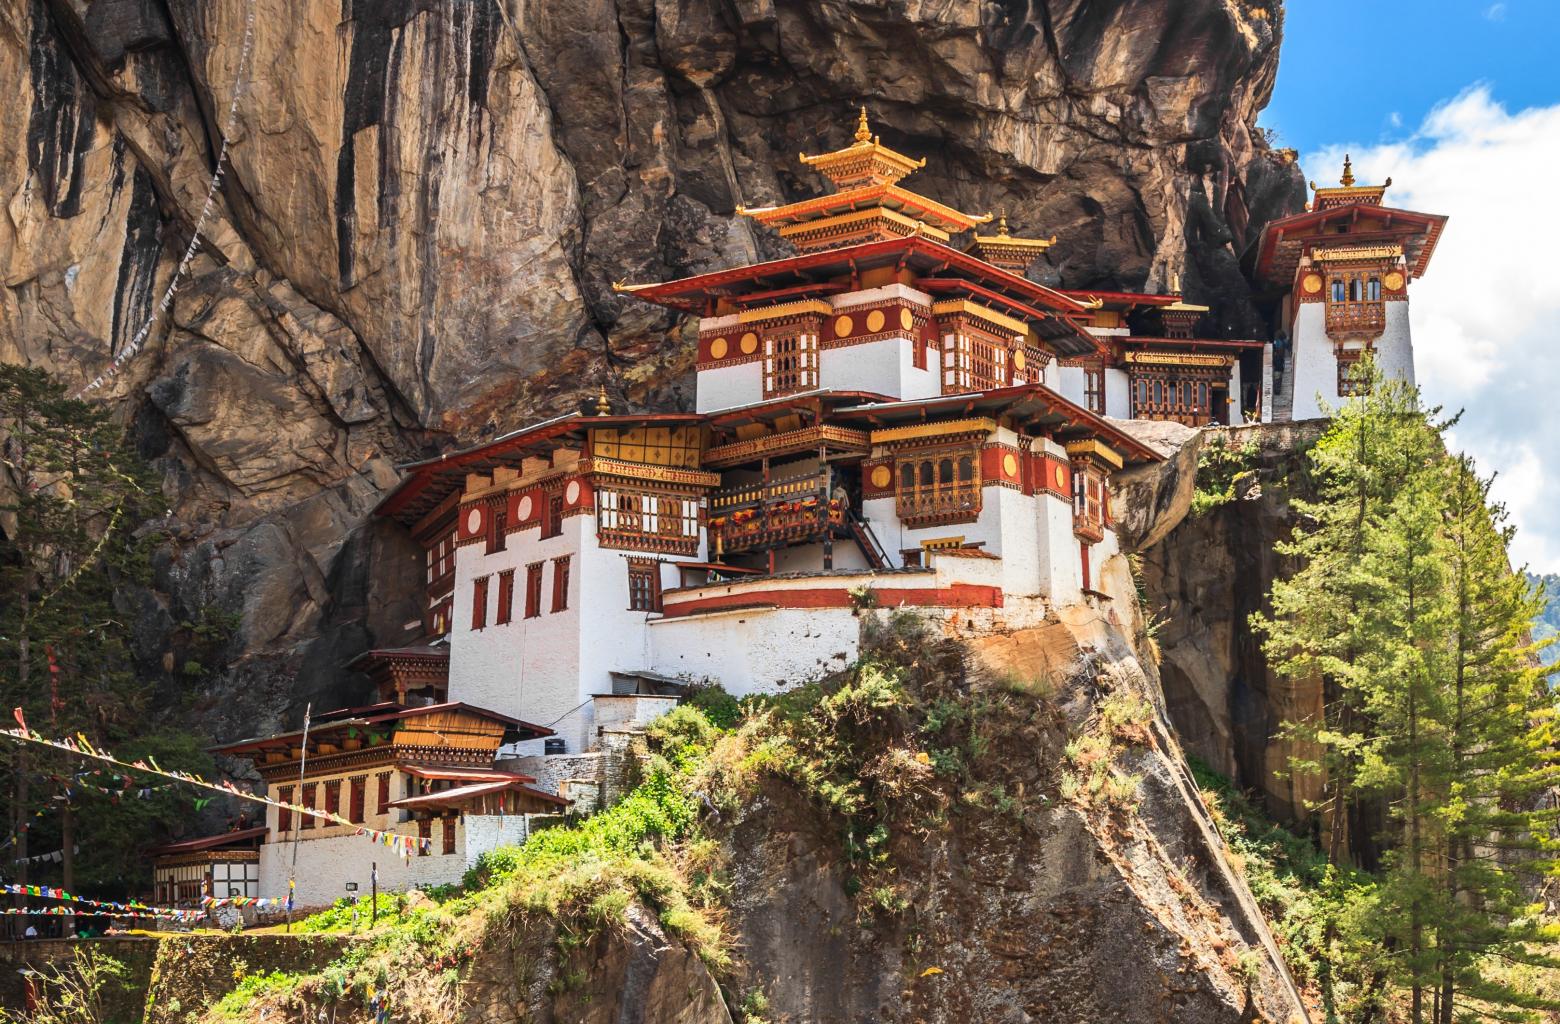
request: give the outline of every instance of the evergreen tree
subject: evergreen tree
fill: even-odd
[[[0,365],[0,647],[0,709],[20,708],[33,728],[58,735],[84,734],[95,742],[111,744],[137,733],[144,741],[153,680],[138,675],[130,650],[131,630],[123,593],[149,581],[148,539],[136,535],[158,503],[151,474],[104,408],[67,397],[62,385],[40,370]],[[111,812],[113,797],[89,788],[105,780],[81,773],[92,768],[48,752],[8,745],[3,750],[14,779],[10,812],[14,853],[4,859],[21,859],[18,874],[25,879],[29,853],[63,850],[63,885],[73,887],[78,809]],[[120,829],[105,818],[125,825],[157,807],[163,821],[176,812],[175,794],[165,794],[126,815],[115,812],[93,820],[95,851],[118,859],[95,865],[99,876],[133,867],[148,836],[141,828]],[[30,848],[29,835],[40,831],[48,836],[49,850]],[[125,841],[95,844],[121,831]],[[206,760],[181,749],[183,762]],[[183,794],[176,807],[188,810],[189,797]],[[126,785],[117,779],[104,789]]]
[[[1372,916],[1352,923],[1378,951],[1373,975],[1364,981],[1363,1020],[1383,1019],[1379,996],[1390,982],[1404,991],[1413,1024],[1481,1019],[1518,1020],[1531,1010],[1560,1008],[1533,972],[1560,967],[1548,951],[1558,932],[1533,906],[1537,885],[1556,871],[1548,846],[1556,822],[1547,796],[1560,780],[1551,699],[1530,630],[1540,599],[1506,559],[1511,530],[1468,458],[1447,456],[1439,426],[1419,406],[1414,389],[1384,381],[1367,366],[1364,391],[1341,409],[1310,455],[1319,498],[1300,506],[1306,522],[1284,550],[1302,561],[1294,576],[1273,586],[1271,615],[1254,618],[1274,669],[1293,677],[1322,677],[1328,686],[1325,721],[1290,723],[1291,732],[1313,740],[1322,753],[1295,770],[1326,772],[1332,860],[1345,856],[1337,830],[1369,815],[1341,813],[1340,804],[1383,808],[1380,860],[1365,864],[1377,877]],[[1350,836],[1356,854],[1365,836]]]

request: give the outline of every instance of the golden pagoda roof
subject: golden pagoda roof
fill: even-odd
[[[1023,238],[1009,234],[1006,218],[1004,213],[998,219],[998,232],[993,235],[976,234],[968,248],[987,262],[1021,272],[1057,241],[1055,235],[1048,239]]]
[[[997,233],[994,235],[974,235],[974,241],[976,245],[984,244],[999,245],[1015,248],[1028,248],[1039,252],[1049,248],[1058,240],[1055,234],[1048,239],[1032,239],[1010,235],[1005,214],[998,216]]]
[[[965,213],[892,183],[873,183],[846,189],[830,194],[779,206],[756,208],[737,206],[737,213],[754,219],[766,226],[778,229],[862,210],[881,207],[896,211],[943,232],[956,233],[990,221],[992,214],[974,215]]]
[[[865,105],[860,110],[853,144],[842,149],[818,155],[799,154],[799,161],[829,177],[841,190],[864,184],[892,184],[925,165],[925,159],[915,159],[883,145],[870,131]]]
[[[1339,187],[1318,187],[1314,181],[1309,182],[1315,196],[1311,207],[1312,211],[1351,205],[1365,205],[1382,206],[1385,191],[1393,182],[1389,176],[1381,186],[1357,186],[1350,155],[1346,153]]]

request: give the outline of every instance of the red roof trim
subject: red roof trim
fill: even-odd
[[[776,274],[796,272],[830,264],[847,264],[854,260],[898,253],[918,253],[1017,290],[1040,300],[1054,311],[1075,313],[1085,311],[1086,307],[1068,296],[928,238],[910,236],[862,243],[704,274],[636,288],[628,293],[645,301],[682,309],[671,300],[697,293],[705,293],[714,288]]]
[[[1423,276],[1448,216],[1363,204],[1348,204],[1294,215],[1267,223],[1260,238],[1255,273],[1258,278],[1267,278],[1271,273],[1277,247],[1286,235],[1311,228],[1331,220],[1367,217],[1378,220],[1406,221],[1409,227],[1418,226],[1427,238],[1412,269],[1415,277]],[[1354,235],[1339,235],[1325,238],[1340,244]],[[1313,237],[1298,241],[1320,241],[1324,239]],[[1388,232],[1399,234],[1405,233],[1389,227]]]
[[[958,406],[981,400],[1037,397],[1074,423],[1104,436],[1117,446],[1129,449],[1138,455],[1141,461],[1152,462],[1166,461],[1163,456],[1127,433],[1113,426],[1102,417],[1068,400],[1044,384],[1026,384],[961,395],[940,396],[927,399],[884,403],[883,409],[900,409],[929,408],[947,404]],[[874,406],[869,405],[840,410],[840,416],[870,416],[874,411]]]
[[[154,847],[148,851],[150,855],[160,857],[225,848],[265,836],[269,831],[267,826],[261,825],[245,829],[217,835],[179,841]]]

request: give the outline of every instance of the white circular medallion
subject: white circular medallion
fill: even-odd
[[[466,529],[468,534],[475,534],[480,531],[482,524],[482,516],[479,508],[472,508],[468,513],[466,520]]]
[[[516,515],[517,521],[523,523],[529,520],[531,516],[533,508],[533,501],[531,495],[523,495],[518,502],[516,510]]]
[[[565,494],[567,504],[574,505],[578,502],[581,492],[581,488],[578,481],[571,481],[567,486]]]

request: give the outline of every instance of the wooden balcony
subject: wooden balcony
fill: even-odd
[[[1326,310],[1326,329],[1329,336],[1370,335],[1380,335],[1385,329],[1386,316],[1384,302],[1360,301],[1362,302],[1328,303]]]
[[[900,489],[896,495],[896,515],[906,526],[913,526],[972,521],[978,517],[981,507],[981,487],[977,481],[956,484],[921,487],[910,490]]]
[[[723,554],[771,548],[821,539],[832,529],[845,526],[844,511],[838,502],[829,498],[832,480],[828,472],[724,489],[711,494],[710,515],[707,524],[712,552]]]

